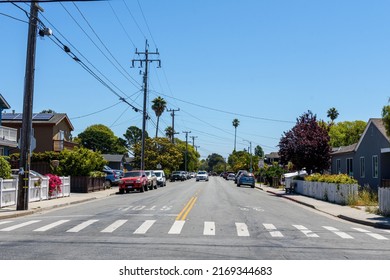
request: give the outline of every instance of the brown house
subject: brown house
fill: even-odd
[[[58,152],[64,149],[73,149],[77,144],[71,141],[71,133],[74,129],[74,128],[66,114],[52,113],[40,113],[36,114],[33,114],[32,123],[33,131],[33,135],[36,140],[36,146],[33,152],[39,152],[54,151]],[[22,114],[18,113],[2,113],[2,123],[4,126],[17,129],[17,139],[20,139],[20,130],[22,126]]]

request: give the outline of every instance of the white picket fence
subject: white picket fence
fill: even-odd
[[[70,196],[70,177],[60,177],[62,184],[58,190],[49,195],[49,180],[45,179],[31,178],[29,181],[29,185],[28,196],[29,202],[33,202],[45,200],[50,199],[54,199],[62,197]],[[18,185],[18,178],[10,179],[4,179],[0,178],[0,208],[10,206],[17,205]]]
[[[294,180],[291,182],[296,183],[296,192],[300,194],[318,199],[327,201],[338,204],[344,205],[348,204],[348,200],[358,195],[358,184],[335,184],[320,182],[313,182],[298,180]]]
[[[381,214],[386,215],[390,215],[390,188],[378,188],[378,196],[379,210]]]

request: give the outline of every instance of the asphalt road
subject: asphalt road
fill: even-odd
[[[153,260],[157,259],[172,260],[180,259],[191,260],[225,259],[230,260],[342,260],[347,259],[370,260],[390,260],[390,231],[372,228],[340,220],[262,191],[248,187],[236,187],[232,181],[227,181],[219,177],[211,177],[209,182],[197,182],[193,179],[183,182],[168,182],[166,187],[142,193],[137,192],[115,196],[23,217],[0,221],[0,258],[6,260],[44,260],[48,259],[71,260]]]

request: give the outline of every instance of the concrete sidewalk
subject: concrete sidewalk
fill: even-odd
[[[348,206],[343,206],[315,199],[297,194],[286,194],[284,190],[269,187],[257,184],[256,188],[285,199],[288,199],[295,202],[342,219],[378,228],[386,229],[390,229],[390,217],[384,217],[379,215],[371,214],[361,209],[355,208]],[[0,219],[7,219],[15,217],[27,215],[43,211],[71,205],[75,204],[108,197],[117,193],[119,188],[117,187],[106,190],[88,193],[73,193],[68,197],[32,202],[29,203],[29,210],[17,211],[15,206],[0,208]]]
[[[106,190],[87,193],[71,193],[69,197],[65,197],[61,198],[31,202],[28,205],[28,210],[17,211],[16,206],[12,206],[0,208],[0,219],[7,219],[22,216],[28,215],[46,210],[55,209],[55,208],[64,207],[75,204],[108,197],[117,193],[118,191],[118,187],[114,187]]]
[[[288,194],[282,189],[278,189],[269,187],[262,185],[257,185],[256,187],[264,191],[275,195],[301,204],[331,215],[335,217],[353,222],[370,226],[378,228],[386,229],[390,229],[390,217],[385,217],[380,215],[372,214],[367,212],[363,209],[340,205],[308,197],[298,194]]]

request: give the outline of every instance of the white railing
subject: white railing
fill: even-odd
[[[381,214],[386,215],[390,215],[390,188],[378,188],[378,196],[379,210]]]
[[[0,138],[6,140],[14,142],[17,142],[17,130],[13,128],[3,127],[5,126],[0,126]]]
[[[5,179],[0,178],[0,208],[3,207],[15,205],[17,201],[17,180],[9,179]]]
[[[45,179],[31,178],[29,181],[29,187],[28,194],[29,202],[33,202],[63,197],[70,196],[70,177],[60,177],[62,184],[57,191],[54,191],[49,197],[49,179]],[[5,179],[0,178],[0,208],[10,206],[17,205],[18,185],[18,177],[12,179]]]

